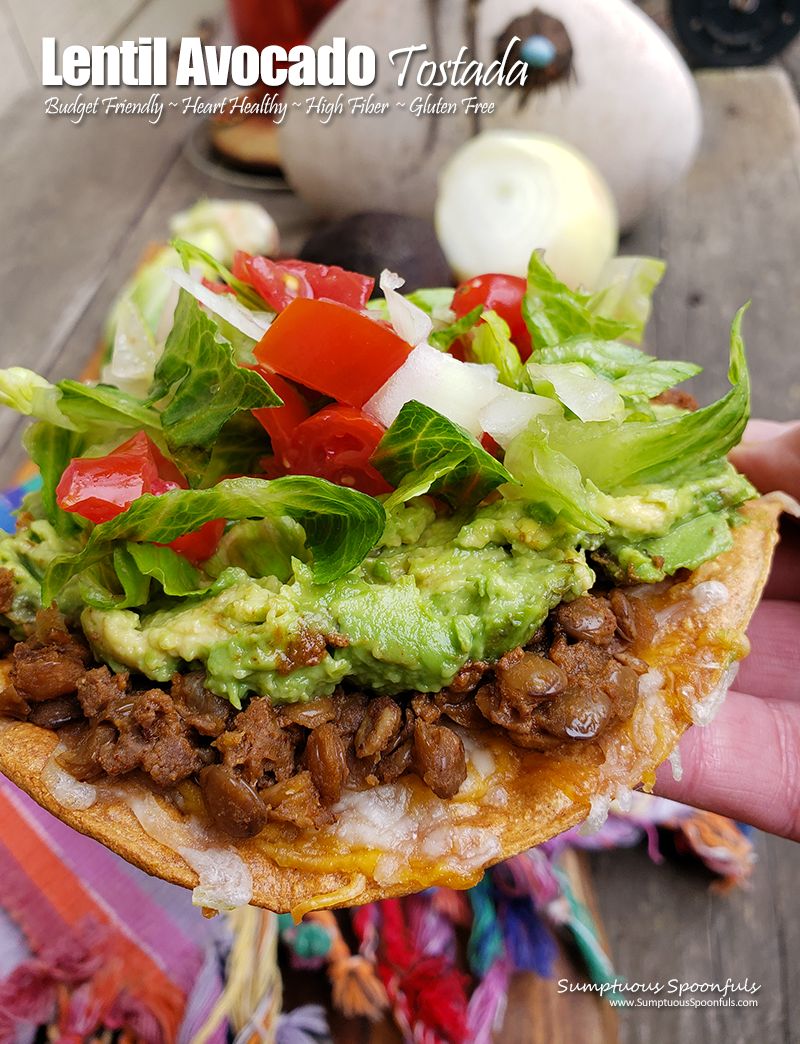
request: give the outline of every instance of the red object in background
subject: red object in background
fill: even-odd
[[[451,308],[459,319],[480,305],[497,313],[509,326],[511,339],[519,351],[523,362],[531,355],[532,347],[530,336],[522,314],[522,302],[527,288],[525,279],[503,274],[485,274],[473,278],[459,285],[455,292]]]
[[[228,4],[231,18],[238,39],[241,43],[252,45],[260,50],[269,45],[278,45],[289,49],[293,46],[304,42],[320,22],[336,5],[339,0],[229,0]]]
[[[354,407],[361,407],[405,361],[412,349],[392,329],[340,303],[297,297],[280,313],[255,348],[255,356],[263,366],[293,381]]]
[[[289,473],[315,476],[374,496],[391,491],[391,487],[377,470],[369,462],[385,432],[383,427],[356,408],[338,404],[324,408],[295,428],[294,438],[285,456]]]
[[[62,509],[79,515],[96,524],[106,522],[125,511],[132,503],[144,494],[159,495],[172,490],[189,488],[185,477],[144,432],[139,432],[104,457],[73,459],[63,473],[56,490],[57,503]],[[213,520],[178,538],[168,546],[196,564],[208,558],[215,550],[225,526],[225,520]]]

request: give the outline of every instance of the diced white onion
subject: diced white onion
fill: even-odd
[[[386,427],[391,425],[407,402],[415,400],[435,410],[478,437],[482,432],[480,413],[498,394],[497,371],[493,366],[464,363],[426,344],[419,344],[410,354],[403,364],[363,407],[365,412]]]
[[[396,291],[406,283],[403,277],[384,269],[380,278],[380,287],[384,294],[392,326],[400,338],[414,347],[428,341],[433,326],[432,318]]]
[[[166,271],[173,281],[188,292],[211,312],[219,316],[229,324],[255,341],[259,341],[271,324],[272,317],[266,313],[252,311],[244,307],[233,295],[225,293],[219,294],[212,290],[183,270],[169,267]]]
[[[505,450],[513,439],[528,427],[533,417],[545,413],[559,413],[560,409],[557,403],[552,399],[500,386],[499,393],[480,413],[479,419],[482,430],[489,434]]]
[[[529,362],[528,370],[533,382],[544,381],[551,383],[559,400],[582,421],[603,421],[621,418],[624,414],[624,402],[611,382],[595,374],[589,367],[582,363],[539,364]]]

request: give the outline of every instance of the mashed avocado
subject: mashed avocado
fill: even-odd
[[[448,683],[468,660],[498,658],[504,651],[528,640],[554,605],[587,591],[595,579],[569,532],[528,515],[525,505],[501,501],[479,509],[471,519],[437,518],[429,501],[421,500],[395,513],[380,545],[357,569],[329,585],[314,584],[309,567],[295,557],[291,563],[292,577],[284,583],[274,577],[253,579],[235,566],[223,571],[208,595],[148,614],[125,610],[84,609],[82,625],[99,656],[117,666],[136,670],[164,682],[180,664],[204,664],[209,688],[237,703],[251,690],[280,702],[304,700],[330,693],[344,679],[388,693],[406,690],[435,691]]]

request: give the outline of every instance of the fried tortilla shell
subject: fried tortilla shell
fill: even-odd
[[[56,767],[52,755],[58,741],[55,733],[23,722],[0,723],[0,770],[39,804],[77,830],[92,837],[149,873],[193,889],[198,904],[221,908],[245,901],[298,916],[311,909],[363,903],[440,884],[463,888],[474,884],[488,866],[548,839],[585,819],[591,809],[600,818],[610,801],[640,784],[652,785],[656,767],[668,757],[689,725],[709,721],[732,679],[735,664],[747,651],[746,629],[767,578],[781,507],[779,498],[762,498],[743,507],[731,550],[682,578],[628,590],[655,611],[659,631],[650,646],[631,648],[650,668],[640,681],[640,698],[630,721],[612,724],[594,740],[574,741],[547,755],[521,749],[491,732],[464,734],[470,772],[457,797],[448,801],[437,798],[413,776],[368,791],[347,793],[337,808],[337,823],[316,831],[271,821],[255,839],[241,841],[211,836],[200,821],[147,789],[145,781],[131,778],[94,788],[76,785]]]

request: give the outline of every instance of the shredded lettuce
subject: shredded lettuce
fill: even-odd
[[[401,502],[429,492],[439,495],[455,507],[473,506],[499,485],[513,480],[507,469],[486,451],[471,434],[426,405],[413,400],[403,406],[398,416],[381,440],[371,462],[396,489],[387,502],[389,509]]]
[[[528,364],[526,368],[534,391],[539,394],[557,398],[561,403],[583,422],[594,422],[622,418],[625,411],[623,399],[612,383],[595,373],[587,366],[581,362],[567,363],[543,364],[537,362]]]
[[[692,363],[673,360],[661,360],[647,354],[637,348],[615,341],[605,341],[586,338],[574,338],[557,345],[542,348],[536,353],[535,362],[542,365],[579,363],[587,367],[597,375],[612,381],[618,394],[629,400],[648,400],[657,396],[666,390],[698,374],[702,368]]]
[[[497,369],[499,382],[515,390],[530,390],[530,384],[518,350],[512,341],[508,324],[495,312],[489,310],[483,314],[483,322],[478,326],[472,341],[471,350],[476,362],[494,365]]]
[[[448,351],[455,341],[469,333],[479,322],[484,310],[481,304],[462,317],[442,326],[438,329],[434,329],[429,338],[429,343],[440,350]]]
[[[313,572],[316,582],[323,583],[336,579],[360,563],[382,534],[385,522],[385,511],[377,500],[353,490],[335,485],[321,479],[302,476],[287,476],[270,481],[252,478],[224,480],[211,489],[171,491],[158,496],[147,494],[139,498],[123,513],[93,529],[82,551],[76,555],[62,556],[51,563],[43,579],[43,602],[48,605],[71,578],[105,558],[120,541],[167,543],[214,519],[223,518],[230,520],[287,516],[299,522],[305,530],[306,543],[313,555]]]
[[[98,427],[122,429],[160,429],[161,425],[159,414],[136,398],[110,385],[88,385],[72,380],[63,380],[54,385],[30,370],[20,367],[0,370],[0,403],[23,414],[68,430],[85,432]]]
[[[725,455],[741,438],[749,415],[750,401],[750,384],[740,326],[746,306],[736,314],[731,330],[729,380],[732,386],[729,392],[717,402],[698,410],[651,422],[637,421],[581,424],[548,417],[542,422],[547,424],[550,444],[573,461],[584,476],[603,490],[610,491],[627,483],[664,481],[679,477],[689,463],[696,465]]]
[[[174,325],[155,370],[153,386],[150,391],[150,403],[160,402],[168,396],[169,400],[161,415],[161,423],[166,441],[173,454],[185,447],[199,447],[203,458],[210,459],[216,439],[227,422],[240,411],[279,405],[281,400],[258,372],[239,366],[228,343],[220,340],[216,324],[203,311],[191,295],[182,289],[176,310]]]
[[[559,280],[543,260],[541,252],[537,251],[532,256],[529,264],[526,293],[523,299],[522,312],[531,336],[535,351],[543,347],[555,345],[578,336],[609,340],[629,335],[633,329],[631,322],[599,315],[592,304],[592,296],[572,290]]]
[[[65,430],[49,422],[41,421],[28,429],[24,436],[24,444],[33,462],[39,469],[42,482],[40,494],[44,516],[52,525],[59,536],[68,537],[81,530],[82,520],[73,514],[63,511],[56,502],[56,488],[63,473],[72,458],[80,455],[84,443],[81,433]]]
[[[612,259],[603,270],[593,293],[586,304],[594,314],[625,323],[628,327],[625,337],[638,344],[641,340],[651,312],[653,293],[665,274],[666,265],[662,260],[648,257],[619,256]]]
[[[225,265],[199,246],[182,239],[177,239],[172,242],[171,246],[178,256],[185,270],[189,271],[192,264],[198,264],[205,270],[209,271],[234,291],[237,300],[252,310],[272,312],[274,311],[252,287],[235,277]]]
[[[502,490],[507,499],[524,499],[547,507],[554,517],[578,531],[601,533],[608,529],[608,524],[593,509],[580,471],[567,455],[551,447],[542,421],[537,419],[530,428],[512,440],[505,457],[505,465],[519,485]]]

